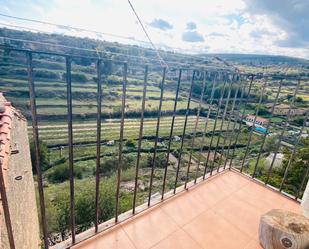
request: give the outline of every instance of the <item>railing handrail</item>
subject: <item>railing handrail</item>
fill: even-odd
[[[309,81],[309,77],[278,74],[263,74],[241,73],[231,71],[213,70],[203,66],[199,69],[193,69],[188,91],[186,93],[186,106],[180,146],[178,153],[175,180],[173,184],[172,195],[178,192],[182,163],[188,163],[183,160],[185,138],[187,134],[187,124],[193,98],[194,85],[197,81],[196,75],[199,71],[203,76],[203,85],[199,97],[194,129],[189,156],[189,163],[185,166],[184,186],[180,187],[186,190],[188,185],[192,186],[196,184],[199,168],[203,161],[199,158],[195,173],[194,180],[190,181],[190,169],[197,132],[202,104],[207,105],[207,113],[199,150],[201,156],[205,145],[206,133],[209,127],[210,115],[214,115],[214,125],[211,131],[210,143],[207,149],[207,157],[204,162],[204,171],[200,179],[204,180],[216,173],[226,170],[234,169],[233,162],[237,144],[243,125],[243,120],[246,114],[246,108],[248,104],[248,98],[244,101],[244,96],[251,96],[254,83],[256,87],[262,87],[262,91],[258,97],[258,104],[254,109],[254,118],[246,146],[245,155],[242,160],[240,172],[243,173],[253,137],[256,133],[256,122],[260,108],[263,103],[268,80],[280,81],[279,86],[275,85],[277,92],[273,107],[271,111],[272,117],[280,93],[283,80],[290,80],[297,81],[297,86],[289,104],[289,111],[285,126],[280,135],[277,149],[268,172],[265,185],[269,186],[268,182],[272,174],[272,170],[285,130],[289,123],[291,113],[300,83]],[[76,244],[75,197],[74,186],[73,123],[72,90],[71,59],[75,57],[93,59],[97,64],[97,87],[96,98],[97,104],[96,117],[97,124],[95,188],[95,218],[94,223],[95,233],[99,232],[99,219],[101,143],[102,103],[103,99],[102,92],[103,84],[101,66],[105,59],[101,58],[42,51],[32,51],[27,49],[15,48],[8,46],[0,45],[0,49],[8,49],[12,51],[25,53],[27,60],[28,78],[33,135],[35,151],[37,176],[39,195],[41,222],[45,249],[49,248],[48,226],[47,222],[42,173],[40,160],[41,156],[36,98],[33,69],[32,54],[40,54],[58,56],[65,58],[67,114],[68,134],[70,198],[70,230],[72,241],[71,245]],[[119,222],[119,207],[121,174],[123,167],[123,152],[126,99],[126,92],[128,73],[128,62],[107,59],[113,63],[120,64],[123,70],[120,128],[116,184],[115,209],[114,225]],[[152,193],[154,173],[158,150],[158,145],[160,138],[160,123],[162,107],[164,96],[164,86],[168,71],[166,67],[159,67],[163,70],[160,82],[160,95],[158,108],[154,146],[151,163],[150,181],[147,199],[147,206],[149,207],[155,204]],[[138,142],[138,160],[136,166],[134,186],[134,196],[132,210],[132,215],[136,214],[136,199],[139,170],[139,159],[141,151],[141,143],[143,136],[143,127],[148,75],[150,70],[147,65],[144,72],[143,95],[141,106],[141,118]],[[162,193],[158,201],[165,200],[165,192],[171,146],[179,92],[182,81],[182,68],[174,68],[179,72],[171,126],[168,138],[168,144],[162,186]],[[227,120],[229,126],[232,120],[234,122],[232,133],[228,130],[220,147],[220,135],[223,131],[224,124]],[[206,94],[206,75],[211,75],[213,80],[211,84],[211,92]],[[252,178],[258,180],[255,176],[257,166],[264,146],[264,142],[262,142]],[[235,95],[231,93],[234,86],[238,87]],[[219,95],[216,99],[214,95],[217,88],[219,89]],[[228,140],[227,154],[224,147]],[[220,133],[216,141],[214,140],[216,133]],[[238,102],[239,112],[234,109]],[[271,122],[269,121],[266,131],[268,131]],[[219,162],[215,157],[220,153]],[[221,161],[224,153],[224,165]],[[281,185],[279,192],[284,192]],[[299,192],[294,199],[298,200]],[[240,90],[242,95],[237,98]],[[264,133],[263,140],[268,135]],[[287,173],[285,172],[282,185]],[[218,131],[216,125],[220,123]],[[308,118],[308,110],[305,118]],[[241,105],[244,106],[241,112]],[[250,85],[246,88],[246,84]],[[212,103],[216,100],[216,104]],[[234,140],[233,135],[236,135]]]

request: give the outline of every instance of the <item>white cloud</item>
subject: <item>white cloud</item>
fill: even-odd
[[[248,11],[247,0],[193,0],[189,1],[165,0],[131,0],[144,23],[152,39],[157,46],[168,47],[187,52],[197,53],[206,52],[259,53],[287,55],[309,58],[309,53],[307,47],[285,47],[279,46],[278,41],[284,40],[289,36],[289,32],[285,30],[274,21],[273,17],[260,11],[256,13],[252,10]],[[54,0],[50,0],[46,8],[46,3],[38,4],[38,2],[28,5],[28,10],[24,9],[24,13],[28,13],[28,17],[42,19],[47,21],[90,29],[130,37],[141,40],[147,40],[126,0]],[[188,22],[193,22],[196,26],[195,32],[203,37],[198,43],[183,42],[182,35],[186,30]],[[159,29],[150,25],[154,20],[164,20],[174,28],[171,29]],[[67,32],[68,31],[50,26],[45,26],[28,23],[26,25],[50,31]],[[94,34],[82,32],[70,31],[69,35],[88,36],[95,38],[101,38]],[[103,36],[104,39],[128,43],[128,41],[113,37]],[[9,13],[19,15],[18,11],[14,12]]]

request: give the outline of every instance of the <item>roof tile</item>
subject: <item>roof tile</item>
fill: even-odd
[[[2,162],[2,167],[4,178],[4,182],[6,186],[7,182],[7,170],[9,165],[8,165],[11,143],[10,145],[11,135],[11,125],[12,121],[13,113],[12,107],[10,102],[4,102],[0,104],[0,159]]]

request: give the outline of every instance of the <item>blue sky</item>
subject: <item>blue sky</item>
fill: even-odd
[[[307,30],[309,26],[309,0],[192,0],[188,1],[164,0],[131,0],[140,16],[156,46],[165,49],[190,53],[249,53],[287,55],[309,59],[309,34]],[[0,13],[46,21],[130,37],[140,40],[147,40],[126,0],[51,0],[47,1],[37,0],[0,0]],[[59,27],[15,20],[0,16],[0,26],[11,25],[25,26],[48,32],[56,32],[70,35],[83,36],[125,43],[137,43],[128,40],[102,35],[74,30],[67,30]]]

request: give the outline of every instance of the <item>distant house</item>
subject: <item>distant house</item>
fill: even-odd
[[[307,131],[303,131],[301,135],[302,138],[307,138],[308,136],[308,132]]]
[[[178,136],[174,136],[174,140],[177,142],[181,141],[181,138]]]
[[[258,115],[255,119],[255,115],[247,115],[245,119],[246,125],[251,126],[249,127],[253,126],[253,122],[255,121],[255,123],[254,123],[256,127],[260,127],[264,128],[264,126],[266,126],[268,124],[269,120],[261,117],[258,117]]]
[[[288,115],[290,107],[290,105],[286,104],[280,104],[276,105],[273,113],[276,115],[279,115],[284,116]],[[306,109],[302,108],[298,108],[292,107],[290,113],[291,116],[295,116],[304,115],[306,111]],[[272,104],[270,104],[266,106],[270,112],[272,108]]]
[[[111,140],[106,143],[108,147],[109,146],[113,146],[115,144],[114,140]]]

